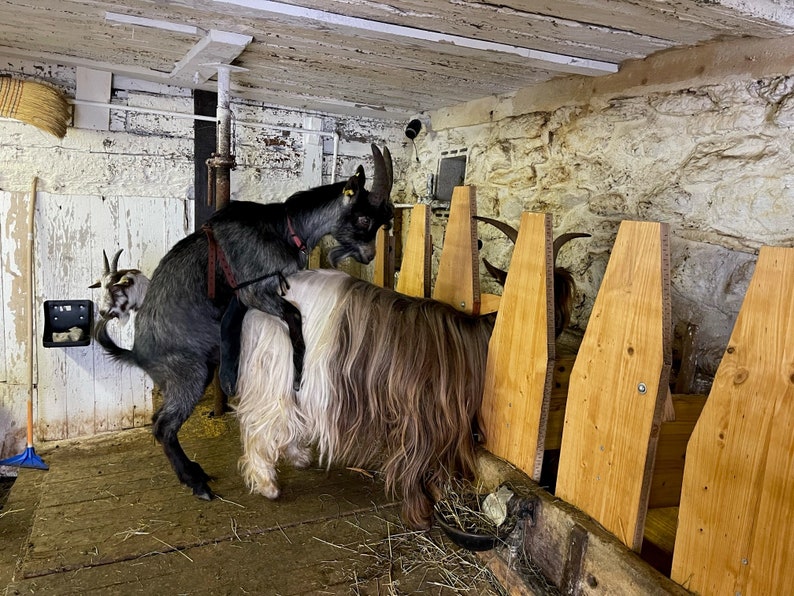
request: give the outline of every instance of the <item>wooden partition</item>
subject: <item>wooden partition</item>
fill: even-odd
[[[449,219],[447,225],[432,298],[451,305],[459,310],[472,314],[480,314],[480,295],[479,272],[477,265],[478,252],[475,223],[471,216],[476,215],[476,197],[475,188],[471,186],[459,186],[454,188],[450,206]]]
[[[687,588],[702,594],[770,595],[791,593],[794,588],[794,248],[761,248],[755,271],[706,404],[689,442],[673,558],[672,577]]]
[[[554,328],[552,266],[552,235],[550,214],[524,213],[522,219],[493,334],[490,342],[481,415],[487,450],[511,462],[535,480],[540,478],[551,389],[551,380],[554,357]]]
[[[681,586],[706,596],[727,594],[745,596],[789,593],[794,583],[794,327],[794,248],[762,248],[754,275],[709,397],[694,395],[669,395],[672,348],[668,228],[663,223],[622,222],[578,355],[555,362],[551,276],[551,223],[548,215],[524,213],[491,342],[481,416],[489,450],[538,480],[544,448],[560,448],[555,497],[544,501],[523,544],[528,555],[558,587],[592,593],[631,593],[632,582],[665,585],[661,593],[677,593]],[[470,220],[475,208],[472,188],[455,189],[459,211],[451,214],[444,245],[446,280],[434,297],[477,307],[476,243]],[[571,509],[569,503],[586,513],[630,549],[640,550],[646,518],[654,520],[655,548],[664,543],[664,567],[678,584],[666,580],[648,566],[643,573],[636,561],[614,546],[606,546],[598,531],[583,522],[555,524]],[[605,570],[634,568],[630,577],[613,576]],[[676,414],[669,420],[665,406]]]
[[[394,236],[391,231],[382,227],[377,231],[376,240],[376,255],[374,264],[373,279],[373,283],[378,286],[390,289],[394,288]]]
[[[411,216],[405,245],[403,251],[403,257],[399,277],[397,281],[396,290],[407,295],[421,297],[429,297],[431,286],[431,268],[432,246],[430,230],[430,210],[427,204],[417,204],[411,210]]]
[[[557,496],[585,511],[632,549],[640,551],[655,452],[664,403],[667,397],[672,348],[670,311],[668,230],[665,224],[625,221],[621,225],[570,379],[556,490]]]

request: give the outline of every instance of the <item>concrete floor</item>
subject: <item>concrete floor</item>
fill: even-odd
[[[236,469],[240,448],[236,419],[230,413],[221,418],[208,417],[209,404],[202,404],[179,434],[186,452],[217,478],[211,486],[223,498],[203,503],[179,484],[148,429],[122,431],[85,440],[39,445],[36,451],[50,467],[49,471],[22,469],[0,514],[0,586],[8,594],[393,594],[497,594],[505,592],[477,557],[452,545],[438,529],[427,533],[408,532],[399,521],[399,505],[387,498],[379,481],[347,469],[281,470],[283,496],[275,503],[248,493]]]

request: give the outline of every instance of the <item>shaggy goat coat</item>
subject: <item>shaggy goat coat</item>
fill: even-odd
[[[425,528],[431,525],[433,502],[452,477],[472,477],[475,464],[472,426],[481,403],[489,338],[493,327],[493,317],[471,317],[441,302],[401,295],[333,270],[299,272],[288,280],[290,288],[285,298],[295,304],[303,315],[306,355],[303,384],[299,393],[292,391],[291,347],[285,322],[261,312],[249,311],[243,325],[237,407],[244,453],[239,463],[249,489],[274,500],[279,494],[276,466],[281,456],[299,467],[311,462],[310,445],[316,447],[322,463],[342,462],[355,466],[376,466],[384,473],[386,492],[401,494],[403,519],[413,528]]]

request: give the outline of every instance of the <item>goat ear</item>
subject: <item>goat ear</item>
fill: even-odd
[[[123,275],[119,280],[119,281],[114,284],[114,286],[119,287],[127,287],[133,284],[134,283],[132,278],[126,275]]]
[[[363,187],[364,183],[365,174],[362,166],[359,166],[355,174],[350,178],[348,180],[343,191],[343,194],[348,201],[354,197],[359,193],[359,189]]]
[[[94,289],[99,288],[101,287],[101,283],[102,282],[98,281],[87,287],[90,289]]]

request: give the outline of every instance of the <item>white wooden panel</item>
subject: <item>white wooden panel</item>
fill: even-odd
[[[95,405],[95,433],[121,429],[123,402],[117,384],[121,368],[118,364],[110,360],[98,344],[92,342],[92,351],[94,366],[93,386]],[[117,225],[118,217],[118,201],[102,197],[94,201],[91,212],[92,230],[90,251],[85,257],[91,264],[91,275],[86,282],[86,286],[98,279],[104,269],[102,251],[108,252],[108,259],[112,258],[119,246]],[[102,287],[89,291],[96,308],[104,293]],[[126,263],[128,257],[125,250],[119,262]],[[99,314],[95,311],[95,318]]]
[[[38,392],[34,403],[37,440],[52,440],[86,435],[149,424],[151,419],[153,383],[142,370],[113,363],[95,342],[87,347],[43,348],[43,301],[59,299],[89,299],[97,302],[103,292],[87,288],[103,271],[102,250],[111,256],[120,248],[124,249],[119,263],[120,267],[137,267],[150,276],[164,254],[193,229],[192,204],[187,200],[141,197],[63,196],[39,192],[36,217],[34,336]],[[25,226],[29,193],[0,193],[0,213],[3,222],[0,249],[2,316],[3,378],[0,384],[0,430],[7,439],[0,439],[0,448],[12,455],[24,446],[27,389],[24,316],[20,318],[20,304],[24,282],[20,269],[27,234]],[[130,348],[133,342],[134,315],[125,327],[111,323],[111,333],[121,346]]]
[[[3,239],[0,256],[3,302],[3,330],[5,381],[11,384],[27,384],[27,370],[25,362],[25,337],[27,333],[24,318],[26,304],[25,291],[24,262],[26,247],[28,193],[2,193],[2,235]]]
[[[92,198],[85,196],[67,196],[38,193],[35,244],[36,324],[39,400],[39,425],[41,438],[49,440],[94,434],[93,354],[91,347],[44,348],[41,341],[43,304],[44,300],[90,299],[86,281],[92,278],[90,256],[92,231],[91,216]]]
[[[118,223],[119,235],[127,256],[127,264],[141,269],[147,276],[151,276],[157,264],[170,247],[164,247],[166,222],[163,216],[165,200],[145,197],[119,197],[119,219]],[[128,367],[122,376],[120,386],[123,399],[123,413],[122,424],[127,428],[142,426],[150,422],[152,384],[150,379],[139,370]]]
[[[6,458],[21,453],[26,445],[27,390],[26,386],[4,383],[0,383],[0,458]],[[7,467],[0,466],[0,475],[6,475],[3,470]]]
[[[5,223],[9,221],[9,214],[11,194],[7,192],[0,192],[0,221],[4,223],[0,227],[0,274],[0,318],[0,358],[0,384],[7,382],[8,377],[6,360],[7,360],[6,350],[7,336],[10,330],[11,318],[7,308],[5,296],[6,292],[5,287],[6,283],[6,279],[11,277],[7,274],[7,265],[8,261],[4,247],[7,243],[5,236],[7,232]]]

